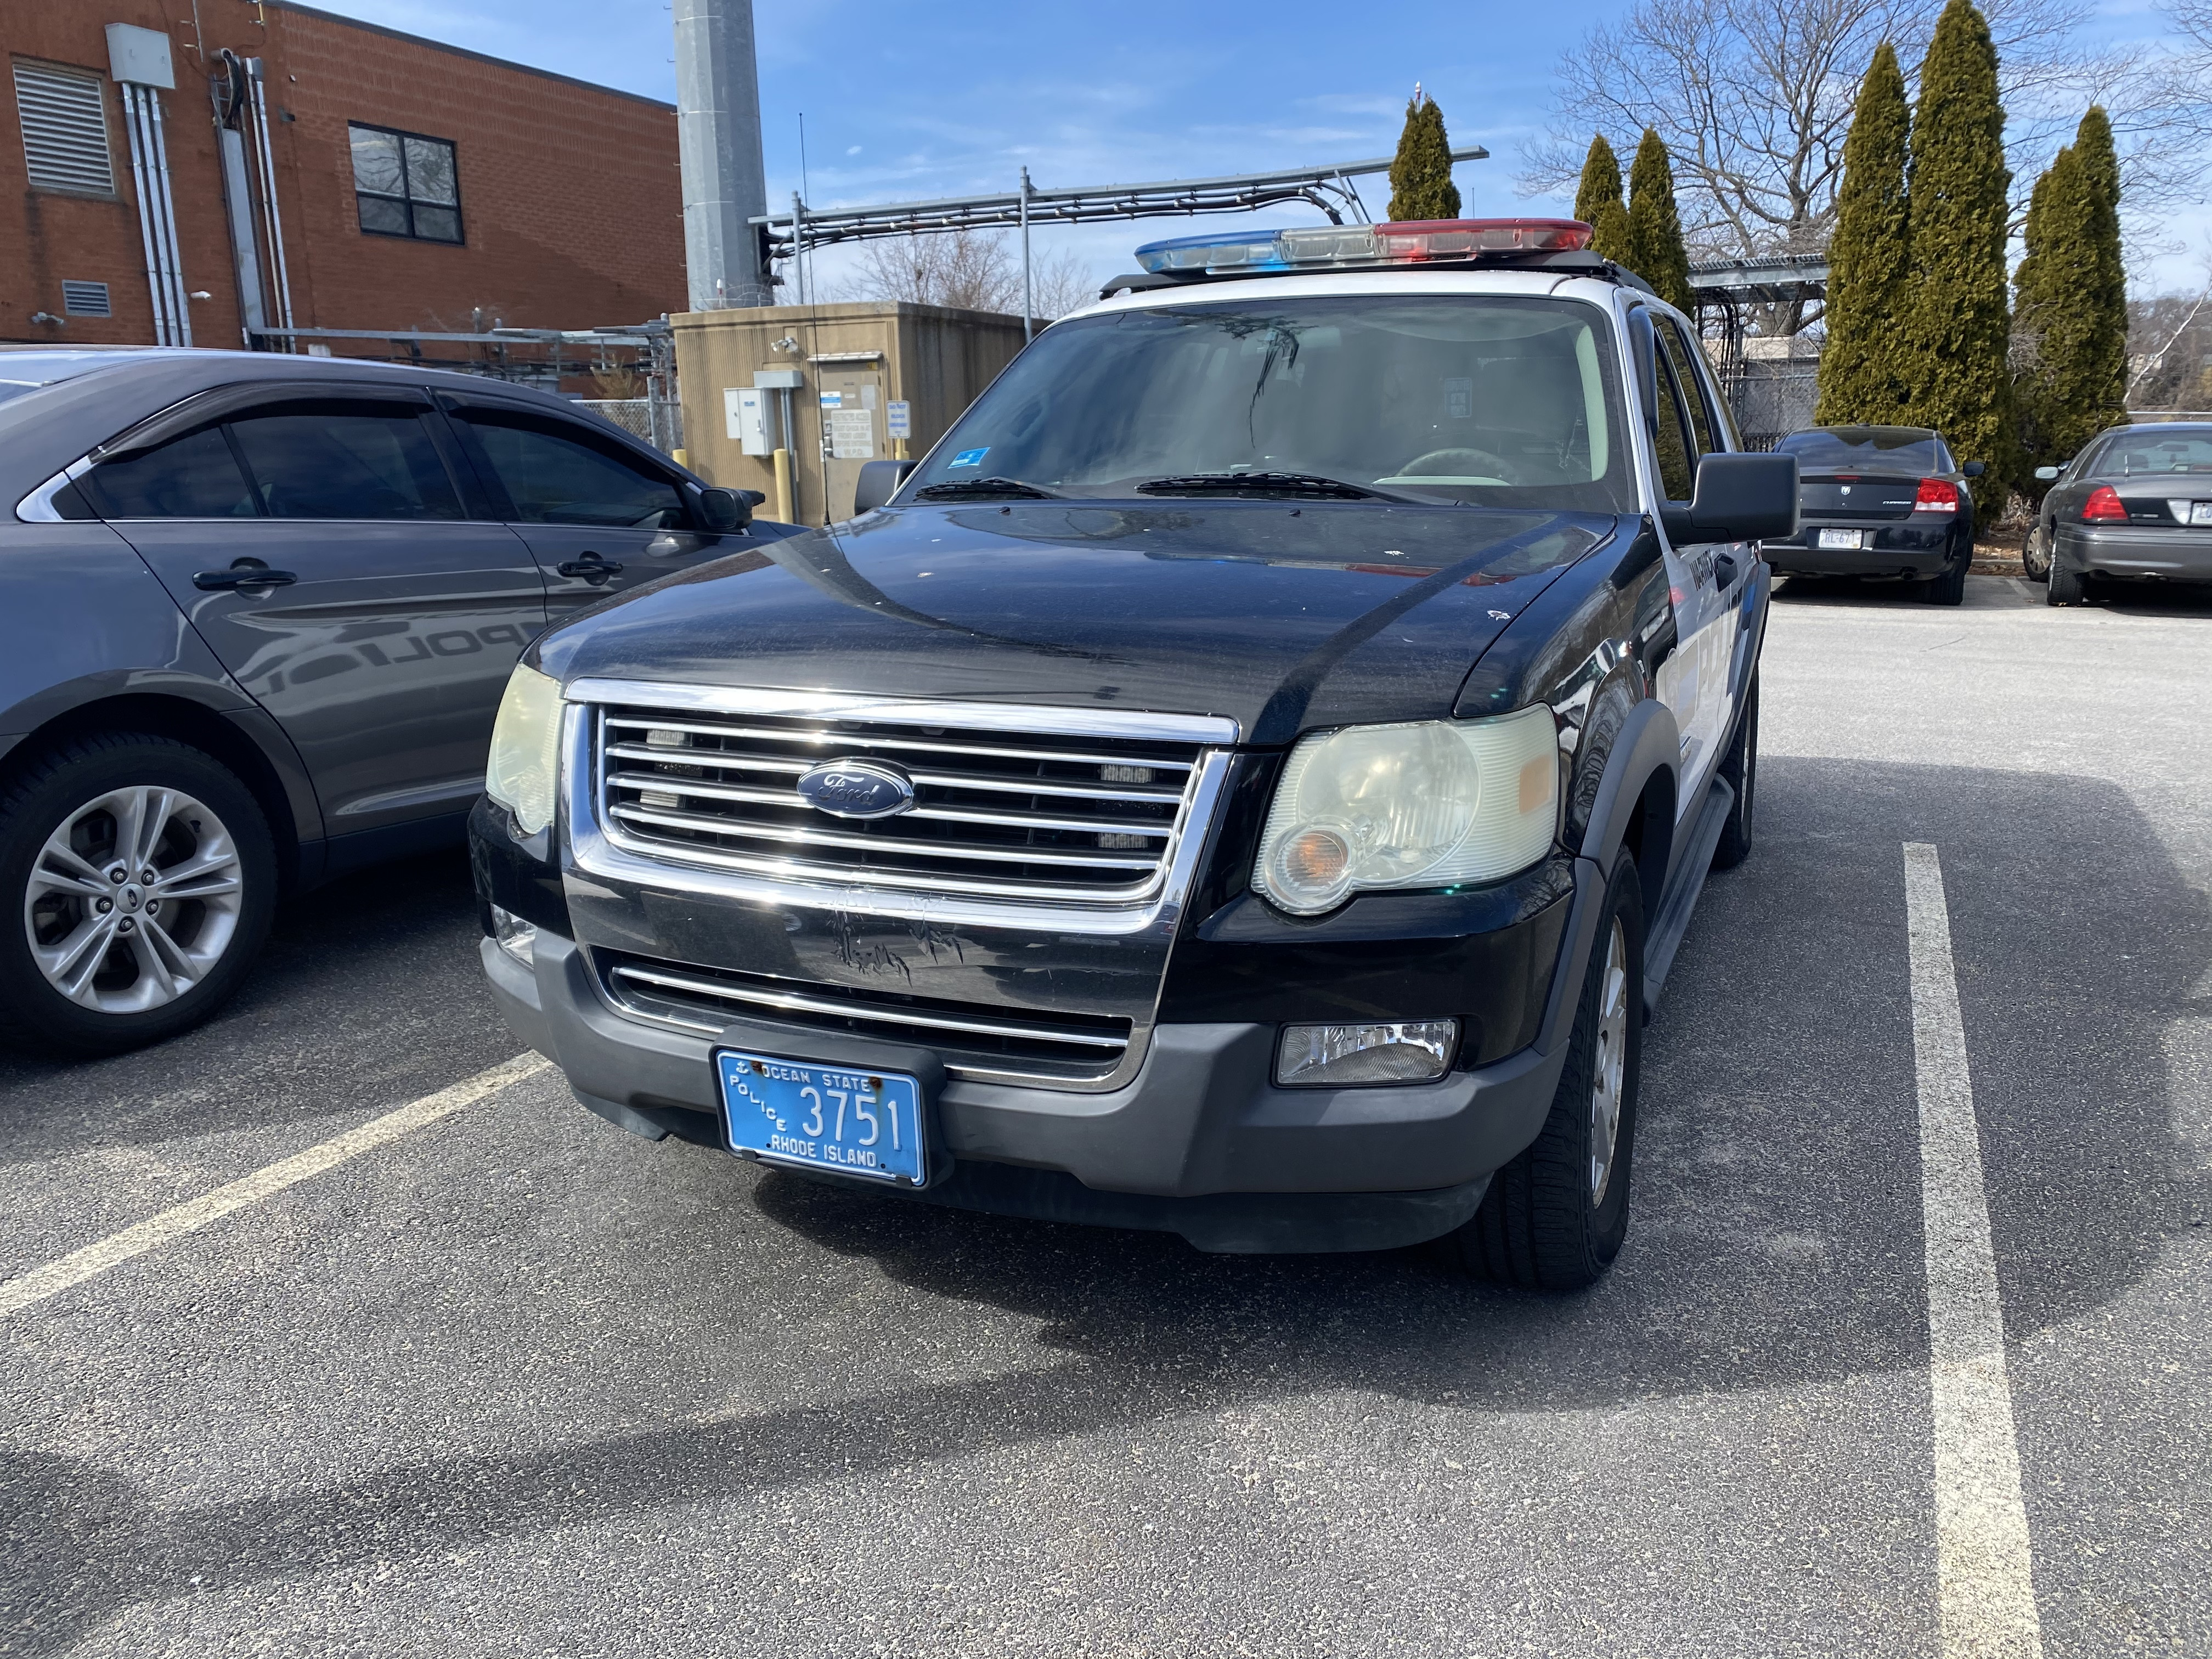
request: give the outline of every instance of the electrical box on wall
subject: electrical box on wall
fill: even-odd
[[[158,31],[127,24],[111,23],[105,27],[112,80],[119,82],[173,90],[176,85],[169,35]]]
[[[772,392],[760,387],[734,387],[723,390],[726,436],[740,444],[744,455],[760,456],[771,454],[775,447],[771,441],[768,405]]]

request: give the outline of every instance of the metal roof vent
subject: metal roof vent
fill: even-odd
[[[13,68],[29,182],[35,188],[113,194],[114,185],[100,79],[96,76],[18,62]]]

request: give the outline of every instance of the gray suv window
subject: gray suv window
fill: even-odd
[[[230,424],[268,515],[279,518],[329,520],[459,520],[465,516],[450,477],[419,412],[403,404],[386,405],[350,400],[287,405],[264,413],[247,413]]]
[[[200,519],[258,516],[253,496],[221,428],[210,426],[147,452],[102,463],[89,475],[93,490],[105,518],[130,520],[185,518]]]
[[[611,527],[675,528],[687,522],[684,502],[672,483],[589,442],[562,432],[557,422],[481,410],[460,411],[522,522]]]

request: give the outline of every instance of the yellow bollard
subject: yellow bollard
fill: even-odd
[[[777,448],[773,454],[775,516],[779,522],[794,523],[793,482],[791,452],[787,448]]]

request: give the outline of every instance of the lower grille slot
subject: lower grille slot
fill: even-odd
[[[1097,1079],[1113,1073],[1127,1053],[1133,1029],[1129,1019],[1011,1010],[645,958],[609,957],[603,962],[603,982],[616,1004],[641,1017],[714,1032],[733,1019],[758,1019],[926,1047],[942,1053],[950,1069],[1019,1073],[1043,1079]]]

